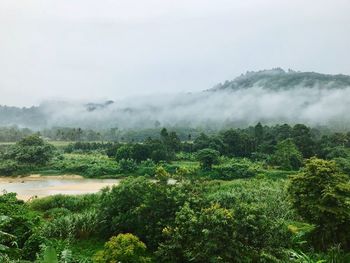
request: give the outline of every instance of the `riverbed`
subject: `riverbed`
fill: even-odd
[[[95,193],[105,187],[120,184],[120,179],[89,179],[74,175],[50,176],[31,175],[24,177],[0,177],[0,192],[13,192],[17,193],[17,198],[21,199],[26,201],[34,197],[42,197],[59,194],[76,195],[92,193]]]

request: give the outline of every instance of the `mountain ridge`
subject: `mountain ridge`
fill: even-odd
[[[267,124],[282,123],[295,123],[300,122],[311,125],[326,125],[335,121],[350,126],[350,117],[348,113],[350,102],[350,76],[340,74],[336,75],[307,72],[302,72],[290,70],[286,71],[280,68],[252,72],[248,72],[232,80],[217,85],[211,89],[200,92],[168,95],[155,95],[133,98],[126,100],[109,100],[97,102],[46,101],[37,106],[19,108],[21,107],[0,106],[0,126],[6,126],[15,125],[28,128],[46,128],[57,126],[91,128],[97,129],[102,128],[118,127],[127,129],[150,128],[156,123],[166,126],[175,126],[179,125],[195,127],[202,126],[219,128],[224,125],[239,126],[245,126],[262,121]]]

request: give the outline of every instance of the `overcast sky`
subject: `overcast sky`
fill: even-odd
[[[129,96],[159,92],[168,93],[204,90],[247,71],[278,67],[307,71],[350,74],[350,0],[344,0],[209,0],[23,0],[0,0],[0,104],[17,105],[26,105],[37,104],[46,99],[62,98],[91,100],[123,98]]]

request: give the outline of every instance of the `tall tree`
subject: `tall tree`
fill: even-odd
[[[327,161],[315,158],[311,158],[306,165],[305,171],[294,177],[291,181],[288,189],[293,205],[300,215],[307,221],[316,226],[313,236],[313,242],[318,247],[323,249],[340,243],[343,249],[350,249],[350,186],[349,177],[340,173],[334,161]]]

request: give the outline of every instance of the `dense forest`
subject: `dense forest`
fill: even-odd
[[[328,130],[311,128],[303,124],[266,126],[259,123],[244,129],[228,129],[217,131],[184,130],[180,131],[165,128],[125,134],[123,138],[105,132],[73,128],[58,128],[36,132],[27,129],[5,128],[0,129],[1,141],[5,142],[0,149],[0,175],[5,176],[23,176],[34,173],[45,174],[75,174],[90,178],[123,178],[120,185],[106,188],[95,194],[71,196],[67,195],[56,195],[43,198],[33,198],[25,202],[16,198],[15,193],[5,193],[0,196],[0,262],[34,262],[38,263],[59,262],[93,262],[97,263],[130,262],[350,262],[350,132],[332,132]]]

